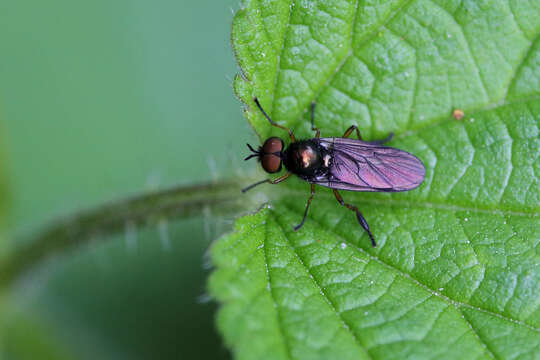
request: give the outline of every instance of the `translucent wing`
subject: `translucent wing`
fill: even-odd
[[[332,188],[356,191],[393,192],[410,190],[420,186],[425,176],[425,168],[422,162],[415,156],[405,151],[394,148],[352,139],[342,138],[320,138],[320,144],[331,151],[333,155],[329,176],[324,179],[317,179],[316,184]]]

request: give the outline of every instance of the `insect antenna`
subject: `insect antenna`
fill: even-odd
[[[244,160],[248,160],[254,157],[260,157],[261,151],[259,147],[259,150],[252,149],[254,148],[249,144],[246,144],[248,147],[253,153],[245,158]]]

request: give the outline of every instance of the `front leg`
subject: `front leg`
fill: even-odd
[[[247,187],[240,190],[244,193],[253,188],[259,185],[264,183],[277,184],[285,180],[290,177],[293,173],[288,172],[287,173],[273,180],[269,179],[265,179],[248,186]]]
[[[264,110],[259,102],[257,97],[256,96],[253,100],[261,112],[268,121],[269,121],[271,125],[287,131],[290,137],[291,141],[291,142],[295,142],[296,140],[292,130],[273,121],[270,117]]]

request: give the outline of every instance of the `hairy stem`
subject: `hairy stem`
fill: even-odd
[[[148,225],[166,218],[186,218],[199,215],[208,207],[215,213],[229,213],[241,210],[246,201],[240,192],[241,187],[238,182],[224,181],[220,182],[178,187],[122,200],[82,212],[54,223],[33,236],[26,239],[19,239],[6,255],[0,262],[0,286],[7,287],[23,273],[46,258],[63,252],[77,245],[86,243],[93,238],[102,238],[106,235],[124,229],[126,224],[135,225]]]

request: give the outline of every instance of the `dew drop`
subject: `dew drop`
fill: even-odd
[[[467,222],[468,220],[468,218],[464,218],[464,221]]]
[[[346,249],[347,245],[346,243],[341,243],[340,245],[341,249]]]

